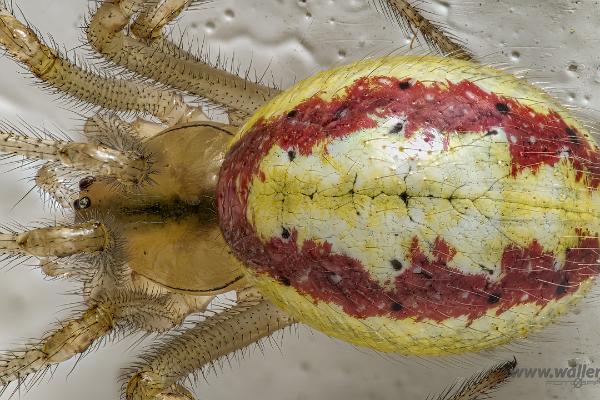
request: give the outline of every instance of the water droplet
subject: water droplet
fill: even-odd
[[[436,14],[440,16],[448,16],[450,8],[450,5],[448,1],[441,0],[437,0],[435,3],[436,9]]]
[[[216,25],[214,21],[208,21],[205,26],[206,32],[208,33],[212,33],[216,29]]]
[[[568,362],[569,367],[576,367],[578,364],[578,360],[576,359],[569,359]]]
[[[226,9],[224,13],[227,20],[232,20],[235,16],[235,14],[233,10],[229,9]]]

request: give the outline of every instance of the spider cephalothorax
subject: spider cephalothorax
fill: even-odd
[[[81,353],[103,337],[119,331],[166,332],[181,324],[189,314],[204,312],[214,295],[236,290],[238,303],[157,344],[126,376],[124,394],[128,400],[192,399],[193,395],[181,385],[188,375],[295,322],[304,322],[329,335],[380,351],[424,355],[472,352],[510,342],[552,322],[587,292],[598,273],[598,148],[586,128],[545,93],[512,75],[473,63],[469,52],[424,18],[408,1],[380,1],[386,11],[417,30],[434,48],[452,56],[387,57],[363,61],[320,73],[283,92],[218,69],[163,37],[162,28],[193,2],[189,0],[117,0],[102,2],[85,27],[89,43],[98,53],[141,79],[120,79],[98,75],[71,63],[37,37],[0,2],[0,43],[40,81],[71,97],[105,109],[88,118],[84,127],[87,142],[71,142],[14,131],[0,132],[0,151],[44,162],[36,176],[36,184],[57,203],[73,212],[72,222],[23,232],[8,232],[0,236],[1,249],[10,257],[36,257],[47,275],[69,277],[82,282],[85,311],[62,324],[36,344],[0,359],[0,384],[7,385]],[[516,362],[503,363],[442,396],[448,399],[476,399],[507,378]],[[198,95],[225,108],[230,124],[209,122],[200,107],[186,103],[182,94]],[[129,112],[139,117],[132,122],[123,117]]]

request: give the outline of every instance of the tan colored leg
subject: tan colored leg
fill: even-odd
[[[34,229],[23,232],[10,231],[0,234],[0,254],[17,257],[22,256],[38,258],[42,264],[42,270],[48,275],[73,277],[84,284],[84,294],[87,310],[76,317],[64,321],[39,341],[26,346],[23,350],[7,352],[0,356],[0,387],[15,381],[21,381],[29,375],[42,372],[52,365],[88,351],[94,342],[116,329],[138,331],[164,332],[178,326],[189,313],[204,311],[212,296],[192,296],[170,293],[130,271],[122,258],[117,235],[104,223],[92,220],[83,223]]]
[[[170,126],[150,121],[143,118],[137,118],[132,122],[125,121],[115,114],[111,113],[101,113],[88,118],[85,123],[83,129],[83,133],[93,143],[101,143],[117,149],[133,148],[142,146],[144,142],[162,132]],[[207,121],[206,118],[199,114],[185,122]]]
[[[4,5],[0,4],[0,44],[16,59],[29,69],[33,75],[53,88],[74,98],[91,104],[118,111],[134,111],[152,114],[167,123],[174,124],[181,120],[185,121],[189,114],[197,112],[196,108],[187,106],[180,95],[170,91],[159,90],[151,86],[130,80],[122,80],[99,76],[74,64],[60,55],[57,51],[44,44],[31,29],[16,19]]]
[[[95,143],[69,142],[51,139],[42,139],[14,132],[0,131],[0,152],[33,159],[55,162],[67,168],[101,177],[111,178],[126,186],[136,186],[145,182],[151,173],[152,163],[149,156],[143,153],[143,148],[128,148],[118,149],[99,142]]]
[[[195,327],[184,331],[152,349],[150,353],[143,356],[144,362],[136,367],[129,380],[126,390],[126,400],[159,400],[163,399],[188,400],[193,398],[187,389],[183,391],[179,383],[189,375],[222,357],[251,344],[294,322],[289,316],[254,292],[239,297],[238,304],[201,322]]]
[[[51,366],[86,352],[95,342],[118,328],[123,330],[163,332],[179,325],[189,313],[203,310],[213,297],[201,297],[191,300],[179,295],[154,295],[145,290],[134,292],[115,292],[100,297],[84,312],[77,317],[60,322],[57,327],[38,342],[30,345],[21,351],[10,351],[0,357],[0,387],[15,381],[19,381],[34,373],[42,372]]]
[[[125,395],[127,400],[195,400],[191,392],[180,385],[187,376],[205,367],[216,360],[272,334],[277,330],[294,323],[289,316],[262,298],[256,290],[250,289],[240,294],[237,305],[200,323],[194,328],[185,331],[152,349],[150,353],[143,356],[144,362],[136,367],[130,376]],[[437,397],[438,400],[471,400],[482,399],[509,378],[516,365],[515,360],[499,364],[464,381],[450,388]]]
[[[148,3],[143,11],[142,11],[131,25],[130,29],[136,38],[141,39],[148,45],[181,61],[187,62],[191,61],[199,63],[205,63],[201,55],[197,55],[183,49],[164,35],[163,28],[170,23],[182,13],[190,4],[191,0],[163,0],[153,5]]]
[[[109,246],[111,241],[110,234],[103,224],[91,221],[69,226],[60,226],[34,229],[20,233],[15,232],[0,234],[0,252],[18,254],[37,257],[66,257],[83,253],[93,253],[102,251]]]
[[[61,164],[54,162],[47,162],[38,169],[35,178],[35,184],[41,191],[44,196],[49,196],[51,200],[57,205],[65,209],[71,208],[73,203],[77,198],[78,192],[78,188],[70,183],[75,181],[78,175],[83,175],[68,170],[67,168],[63,168]]]
[[[158,50],[169,54],[183,62],[187,62],[191,61],[199,63],[204,63],[201,57],[190,53],[163,36],[163,28],[177,17],[191,4],[191,0],[164,0],[154,5],[150,5],[142,12],[138,16],[131,26],[131,30],[136,37],[141,39],[145,39],[149,45]],[[241,126],[248,116],[246,112],[235,110],[228,111],[229,123],[234,126]]]
[[[457,385],[452,387],[436,398],[438,400],[468,400],[487,399],[489,394],[496,389],[502,384],[507,382],[517,364],[516,359],[514,360],[501,363],[466,380]]]
[[[276,94],[277,90],[252,82],[199,61],[182,59],[179,55],[154,43],[146,43],[142,40],[127,36],[122,30],[129,25],[131,17],[138,11],[143,11],[144,0],[113,0],[103,2],[94,15],[87,30],[88,39],[94,48],[115,63],[144,76],[195,95],[201,96],[223,105],[229,110],[251,115],[262,105]]]
[[[469,51],[456,40],[452,38],[442,27],[430,21],[424,17],[419,9],[408,0],[371,0],[378,9],[389,17],[394,19],[402,25],[410,27],[411,32],[416,36],[418,31],[429,45],[447,55],[460,59],[471,60],[473,57]]]
[[[162,29],[182,13],[190,4],[192,0],[162,0],[153,5],[149,5],[138,16],[131,26],[131,31],[136,37],[150,40],[162,37]]]
[[[33,373],[44,371],[52,365],[66,360],[75,355],[85,352],[93,342],[109,333],[112,329],[114,324],[113,318],[114,310],[110,304],[99,304],[93,306],[76,318],[61,322],[58,327],[39,342],[22,351],[13,351],[0,358],[0,385],[4,386],[14,381],[18,381]]]

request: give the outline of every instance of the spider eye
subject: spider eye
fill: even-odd
[[[80,180],[79,185],[79,189],[81,190],[85,190],[89,188],[95,181],[95,178],[91,176],[88,176]]]
[[[74,201],[73,205],[76,210],[81,210],[89,208],[91,205],[91,201],[89,197],[83,197]]]

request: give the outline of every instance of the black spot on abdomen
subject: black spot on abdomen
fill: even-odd
[[[487,300],[489,304],[495,304],[499,302],[501,298],[501,294],[497,293],[496,293],[489,295],[488,300]]]
[[[392,259],[390,262],[390,263],[395,271],[399,271],[401,270],[403,266],[401,262],[400,261],[396,259]]]
[[[504,115],[508,114],[510,110],[509,106],[505,103],[496,103],[496,105],[495,106],[497,111]]]

